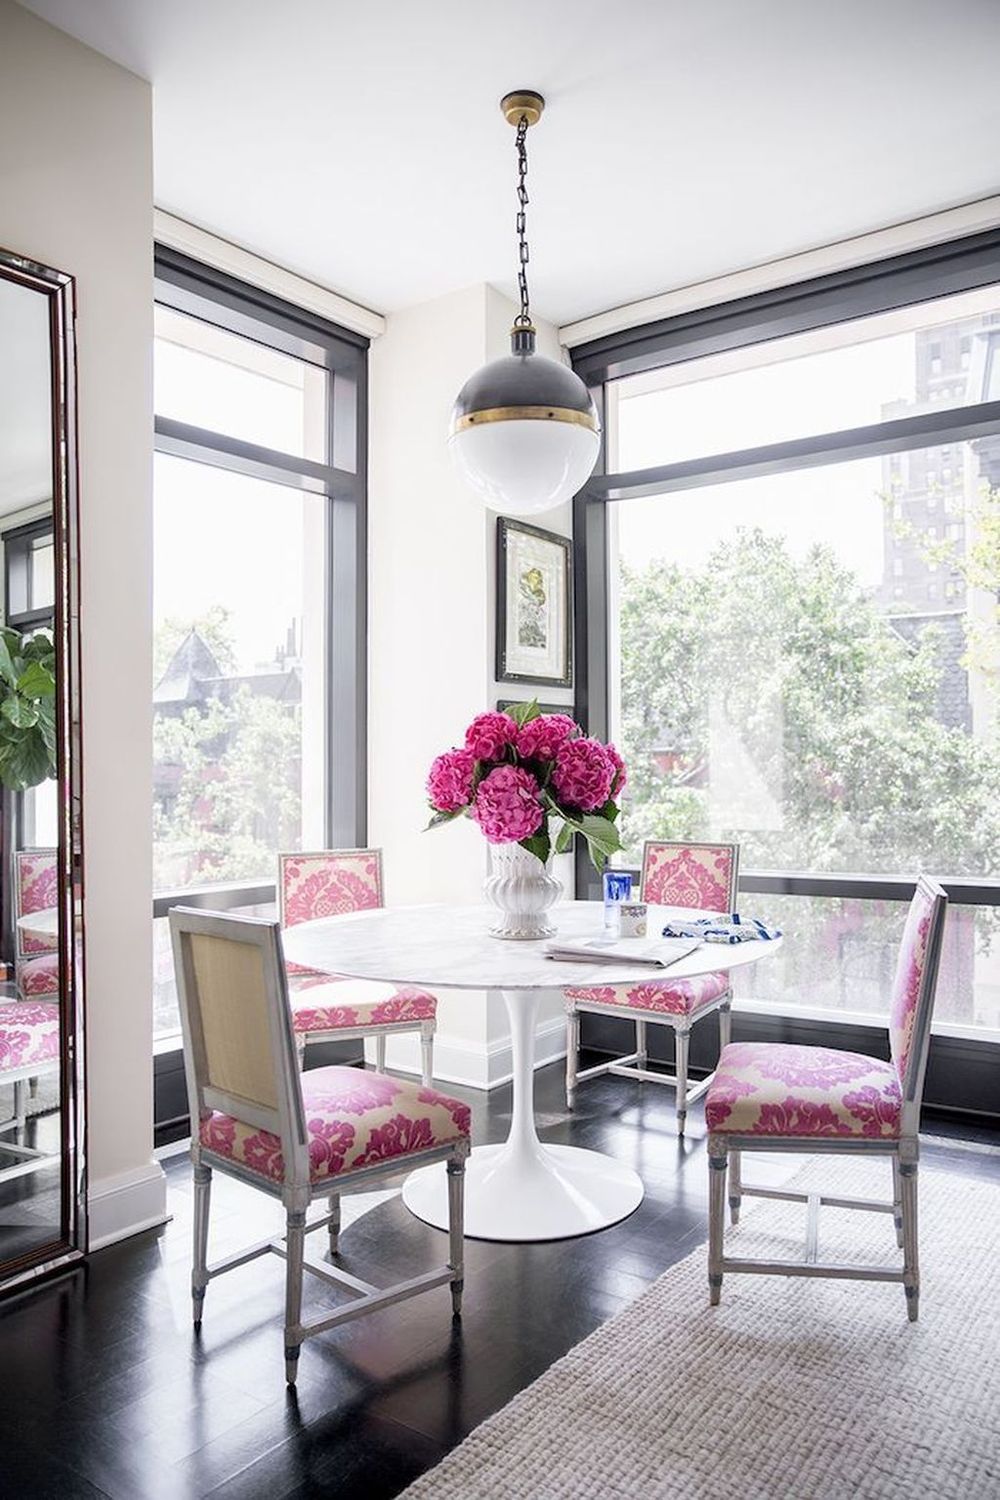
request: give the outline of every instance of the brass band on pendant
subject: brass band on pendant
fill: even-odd
[[[452,435],[472,427],[494,422],[517,420],[548,420],[580,425],[596,433],[600,429],[595,412],[545,405],[507,406],[475,411],[456,417],[452,424]]]

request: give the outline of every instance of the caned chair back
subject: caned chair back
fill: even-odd
[[[380,849],[353,849],[279,854],[279,914],[282,927],[324,917],[378,908],[383,905],[382,853]]]
[[[266,1130],[281,1138],[286,1183],[300,1185],[310,1181],[304,1113],[278,924],[260,919],[176,907],[169,913],[184,1045],[184,1058],[193,1136],[197,1138],[197,1122],[218,1110],[255,1129]]]
[[[18,960],[58,950],[58,938],[47,939],[24,933],[17,923],[17,918],[57,906],[57,852],[54,847],[16,851],[15,857],[14,903],[15,909],[15,953]]]
[[[650,903],[716,912],[731,912],[736,909],[739,857],[739,845],[734,843],[707,843],[647,841],[644,846],[641,883],[642,899]]]
[[[939,884],[925,876],[920,876],[910,904],[898,955],[890,1005],[889,1030],[890,1055],[898,1075],[904,1103],[904,1134],[916,1129],[922,1097],[947,906],[947,896]]]

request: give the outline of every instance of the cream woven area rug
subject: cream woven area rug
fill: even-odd
[[[922,1285],[920,1322],[909,1324],[901,1285],[727,1275],[718,1309],[708,1308],[705,1247],[663,1274],[636,1302],[584,1340],[405,1492],[408,1500],[594,1500],[682,1497],[686,1500],[983,1500],[1000,1496],[1000,1185],[925,1167],[920,1182]],[[802,1254],[805,1208],[769,1200],[744,1200],[743,1223],[726,1234],[733,1253],[792,1257]],[[820,1223],[820,1258],[893,1262],[897,1256],[890,1217],[823,1208]],[[857,1196],[885,1197],[890,1165],[819,1158],[810,1163],[794,1182]],[[752,1158],[747,1158],[745,1180],[753,1182]]]

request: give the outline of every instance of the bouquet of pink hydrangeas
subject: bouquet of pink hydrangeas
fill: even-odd
[[[516,842],[546,863],[551,852],[566,853],[577,834],[586,840],[594,866],[599,870],[608,856],[622,847],[616,825],[619,812],[618,799],[626,784],[625,766],[614,746],[587,736],[568,714],[541,714],[537,702],[512,706],[509,712],[486,712],[475,717],[466,732],[464,746],[438,754],[431,766],[426,785],[432,813],[429,827],[435,827],[464,815],[474,819],[490,843]],[[554,839],[550,824],[560,825]]]

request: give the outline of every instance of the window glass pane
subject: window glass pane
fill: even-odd
[[[154,888],[160,892],[242,880],[275,880],[277,852],[323,842],[325,710],[325,499],[209,466],[160,454],[156,457],[154,499]]]
[[[158,305],[155,314],[155,414],[299,457],[326,462],[326,405],[327,375],[323,369],[174,310]]]
[[[950,447],[951,482],[943,487],[941,450],[906,452],[898,465],[874,459],[612,505],[612,586],[617,596],[613,728],[631,773],[621,827],[630,858],[638,860],[643,838],[700,836],[740,840],[744,868],[995,876],[1000,864],[1000,748],[997,693],[1000,682],[1000,488],[1000,436]]]
[[[613,388],[617,408],[611,458],[614,471],[628,471],[918,415],[922,411],[996,399],[990,372],[1000,369],[1000,358],[991,357],[1000,337],[1000,292],[990,288],[678,365],[618,381]]]

